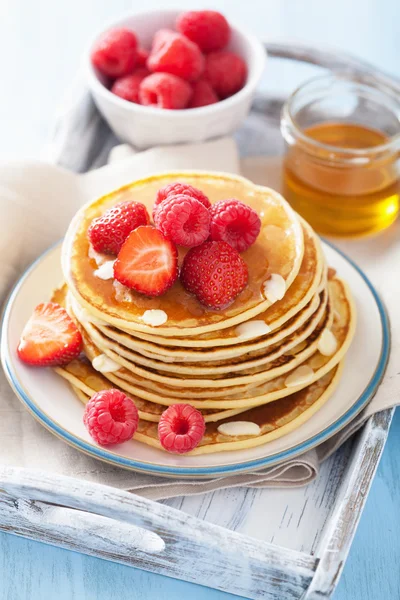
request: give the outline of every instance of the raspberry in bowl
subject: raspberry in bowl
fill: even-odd
[[[128,16],[113,23],[98,35],[90,45],[87,57],[89,84],[96,105],[119,139],[140,148],[169,144],[198,142],[232,133],[246,116],[265,65],[266,54],[262,44],[255,37],[230,23],[225,16],[215,11],[189,11],[166,10],[140,13]],[[204,35],[207,30],[212,31],[212,35]]]

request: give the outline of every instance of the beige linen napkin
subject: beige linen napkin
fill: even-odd
[[[375,412],[394,405],[398,402],[399,379],[393,356],[399,357],[400,320],[395,312],[397,297],[393,279],[384,276],[384,270],[394,270],[400,262],[400,237],[397,230],[371,241],[369,245],[364,242],[346,249],[367,270],[378,285],[392,313],[394,348],[387,376],[378,393],[364,412],[347,428],[317,448],[280,465],[249,474],[236,475],[216,479],[191,481],[158,477],[128,471],[108,465],[81,453],[52,435],[33,418],[13,394],[3,374],[0,375],[0,438],[2,442],[0,461],[4,465],[39,469],[85,479],[133,491],[138,494],[155,500],[184,495],[198,494],[223,488],[240,486],[257,487],[292,487],[306,484],[317,476],[320,464]],[[63,235],[71,217],[83,202],[136,178],[158,171],[190,168],[236,172],[240,169],[236,145],[232,139],[224,139],[203,144],[158,148],[136,154],[126,147],[113,150],[113,164],[84,175],[76,175],[58,167],[38,162],[25,162],[0,165],[0,251],[3,261],[0,273],[0,298],[4,300],[12,284],[29,264],[43,251]],[[261,182],[266,178],[270,182],[278,170],[264,159],[252,161],[247,160],[243,167],[246,173],[251,172],[254,180]]]

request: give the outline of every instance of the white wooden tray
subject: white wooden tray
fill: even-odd
[[[337,584],[388,434],[393,411],[387,410],[372,417],[359,433],[323,464],[320,475],[316,481],[306,487],[287,490],[233,489],[157,503],[109,487],[31,470],[0,467],[0,530],[141,568],[146,570],[212,587],[251,599],[285,600],[330,598]],[[97,112],[83,85],[79,81],[71,96],[73,100],[60,119],[48,155],[53,161],[76,171],[83,172],[105,163],[110,149],[117,141]],[[269,93],[257,99],[250,120],[259,118],[270,133],[254,141],[254,147],[240,148],[247,154],[275,154],[280,152],[279,117],[283,97]],[[369,66],[349,57],[310,48],[288,45],[268,44],[270,56],[309,63],[325,68],[372,70]],[[246,138],[246,123],[238,136],[239,146]]]

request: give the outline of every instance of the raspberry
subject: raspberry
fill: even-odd
[[[146,67],[147,62],[149,55],[149,51],[143,48],[138,48],[137,53],[137,63],[136,63],[138,67]]]
[[[93,439],[99,444],[104,446],[108,445],[121,443],[130,440],[133,436],[137,429],[139,417],[137,408],[132,400],[119,390],[115,389],[108,389],[95,393],[86,405],[83,420],[85,425]]]
[[[194,81],[198,79],[204,69],[204,58],[198,46],[181,34],[166,29],[162,29],[157,32],[154,38],[151,52],[147,64],[148,68],[154,72],[161,72],[173,74],[185,80]]]
[[[147,77],[141,82],[139,90],[139,99],[141,104],[151,106],[167,109],[182,109],[187,107],[192,94],[191,86],[184,80],[174,75],[166,73],[153,73]]]
[[[109,77],[115,78],[127,75],[132,72],[136,64],[137,58],[137,38],[133,32],[124,28],[115,28],[104,33],[95,44],[91,54],[92,64],[103,74]]]
[[[176,244],[191,247],[200,245],[209,237],[210,229],[210,214],[207,208],[199,201],[189,196],[182,194],[173,196],[169,196],[157,209],[154,216],[155,225],[162,233]]]
[[[170,196],[175,195],[183,194],[191,197],[199,201],[208,209],[212,206],[206,195],[203,192],[192,186],[187,184],[176,182],[177,183],[172,183],[160,189],[157,193],[153,208],[153,220],[154,218],[156,209],[164,200]]]
[[[246,64],[241,57],[231,52],[223,51],[210,53],[206,58],[206,62],[204,74],[204,78],[208,80],[214,90],[220,98],[225,98],[239,91],[243,86],[245,82],[247,74],[247,68]]]
[[[189,104],[188,108],[195,108],[209,105],[215,103],[219,101],[219,99],[208,81],[201,79],[194,83],[193,88],[193,92],[191,100]]]
[[[228,44],[230,37],[230,28],[228,23],[224,16],[219,12],[208,10],[202,11],[191,11],[183,13],[177,18],[177,29],[192,41],[197,44],[204,53],[223,49]]]
[[[116,80],[111,88],[111,92],[124,99],[131,102],[138,103],[139,101],[139,87],[144,78],[149,75],[149,71],[145,68],[141,68],[136,70],[133,74],[127,75]]]
[[[247,265],[237,251],[224,241],[210,241],[188,251],[184,259],[181,272],[181,281],[186,290],[195,295],[199,301],[210,308],[219,309],[227,307],[243,290],[246,286],[248,281],[248,272]]]
[[[176,404],[171,406],[162,413],[158,426],[158,434],[160,442],[164,449],[169,452],[182,454],[191,451],[199,444],[205,433],[205,423],[202,414],[196,409],[188,404]]]
[[[215,241],[222,240],[228,243],[239,252],[245,251],[254,243],[260,232],[261,226],[261,221],[257,213],[252,208],[234,198],[217,202],[210,209],[211,218],[210,239]]]
[[[117,255],[126,239],[132,231],[142,225],[147,225],[149,222],[149,216],[144,205],[140,203],[132,201],[128,201],[117,204],[108,210],[101,216],[93,220],[88,229],[87,235],[95,251],[101,253]]]

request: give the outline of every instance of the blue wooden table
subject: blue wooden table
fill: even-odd
[[[6,534],[0,534],[0,600],[44,600],[56,598],[60,600],[123,600],[128,597],[133,600],[158,600],[184,598],[192,600],[233,600],[238,597],[175,580],[34,542]],[[400,423],[400,408],[395,415],[388,441],[339,585],[333,600],[396,600],[400,598]]]
[[[57,0],[0,2],[0,65],[3,87],[0,97],[0,110],[3,117],[0,141],[0,157],[37,156],[51,128],[51,119],[63,90],[67,87],[76,70],[89,36],[119,12],[138,9],[134,0]],[[188,598],[192,600],[229,600],[233,596],[48,546],[0,533],[0,600],[119,600],[127,598],[145,600]],[[399,0],[336,0],[334,4],[313,0],[254,0],[250,4],[239,0],[213,0],[212,5],[228,12],[231,18],[243,24],[265,39],[282,37],[335,46],[359,56],[400,77]],[[386,448],[334,600],[398,600],[400,594],[400,410],[395,417]],[[146,0],[146,8],[166,7],[166,3],[156,0]],[[187,8],[200,6],[205,3],[195,0],[182,0],[181,5]]]

